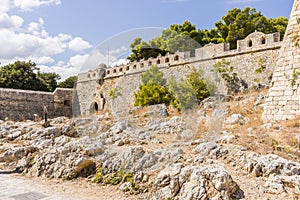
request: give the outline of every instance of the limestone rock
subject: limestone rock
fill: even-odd
[[[30,153],[32,153],[36,151],[36,148],[32,147],[15,147],[11,149],[10,149],[5,152],[3,156],[0,157],[0,162],[12,162],[17,161],[28,155]]]
[[[61,134],[64,135],[71,137],[77,137],[78,133],[77,135],[77,131],[74,126],[68,125],[66,125],[62,127],[62,129]]]
[[[290,161],[273,154],[270,154],[261,156],[257,157],[253,157],[255,158],[247,164],[248,166],[252,165],[253,166],[252,170],[249,170],[249,172],[253,172],[255,176],[264,176],[268,177],[272,174],[277,175],[285,175],[289,176],[296,175],[300,175],[300,164],[295,162]]]
[[[227,125],[234,125],[238,124],[240,125],[247,124],[249,122],[249,118],[245,117],[240,114],[234,114],[229,117],[227,118],[226,119],[224,123]]]
[[[216,159],[220,158],[227,154],[228,154],[228,150],[223,148],[219,145],[214,142],[206,142],[199,144],[195,149],[194,147],[194,151],[200,154],[201,157],[206,157]]]
[[[49,127],[45,129],[44,134],[47,138],[47,136],[50,137],[55,137],[53,138],[58,137],[61,135],[61,131],[60,128],[56,127]]]
[[[155,182],[156,186],[162,188],[158,190],[153,199],[159,199],[174,198],[182,200],[205,199],[231,199],[231,196],[236,193],[239,189],[238,185],[235,183],[224,167],[217,165],[193,166],[188,165],[184,167],[179,164],[174,164],[176,165],[166,167],[164,170],[159,173],[157,177]]]

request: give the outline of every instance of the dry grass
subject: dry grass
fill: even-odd
[[[286,120],[286,121],[279,123],[285,128],[291,128],[289,129],[298,128],[296,129],[300,128],[300,117],[296,117],[296,118],[290,120]]]
[[[228,111],[228,117],[232,114],[240,114],[245,117],[249,118],[250,122],[246,124],[242,125],[237,125],[227,130],[231,131],[238,138],[235,143],[242,146],[246,147],[250,150],[263,154],[273,153],[286,158],[294,160],[300,162],[300,143],[296,137],[300,132],[299,130],[300,126],[300,117],[282,122],[276,123],[269,129],[263,127],[263,123],[261,119],[262,114],[263,110],[261,107],[255,107],[255,98],[252,98],[260,94],[266,94],[266,90],[258,92],[254,92],[246,95],[242,100],[238,101],[232,101],[227,103]]]

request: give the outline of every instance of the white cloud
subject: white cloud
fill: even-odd
[[[112,50],[109,51],[110,54],[120,54],[125,52],[128,51],[128,48],[124,47],[126,46],[121,46],[120,48]]]
[[[129,63],[129,60],[125,59],[120,59],[116,61],[112,63],[111,62],[111,66],[120,66],[120,65]]]
[[[39,67],[42,72],[54,72],[60,75],[61,76],[61,80],[59,81],[62,81],[69,77],[73,75],[75,75],[79,73],[79,70],[76,68],[64,63],[65,62],[60,62],[55,65],[50,66],[44,65],[37,65],[37,67]]]
[[[41,65],[52,64],[56,61],[53,58],[49,57],[38,57],[28,56],[27,58],[23,57],[15,57],[11,59],[2,59],[0,60],[1,66],[2,66],[13,63],[18,60],[21,61],[31,61],[37,64],[37,65]]]
[[[42,6],[48,6],[52,4],[56,5],[60,5],[61,4],[61,0],[13,0],[14,6],[20,8],[22,10],[26,11],[30,11],[34,8]]]
[[[83,65],[89,56],[90,55],[87,54],[83,55],[78,55],[71,57],[69,61],[70,65],[79,69],[81,69]]]
[[[113,55],[110,53],[110,55],[106,54],[104,54],[97,49],[96,49],[92,51],[92,52],[86,59],[86,60],[83,64],[81,69],[80,72],[86,72],[86,71],[95,69],[95,67],[102,63],[106,64],[108,66],[114,66],[119,65],[126,64],[130,61],[122,57],[118,57]],[[116,49],[109,52],[118,52],[120,51]],[[118,48],[121,49],[123,48]]]
[[[50,56],[62,53],[64,52],[67,46],[67,42],[61,36],[57,36],[44,38],[34,35],[26,33],[17,33],[13,31],[9,30],[0,30],[0,45],[6,48],[0,48],[0,52],[1,58],[8,59],[15,57],[41,56]]]
[[[44,20],[41,18],[39,18],[38,22],[30,22],[27,29],[28,29],[28,32],[36,36],[42,37],[44,38],[49,37],[49,35],[47,31],[45,30],[44,25]]]
[[[20,17],[15,15],[11,16],[10,16],[6,13],[0,13],[0,29],[16,29],[20,28],[23,24],[24,21],[23,18]]]
[[[61,0],[0,0],[0,47],[0,63],[2,66],[14,62],[18,60],[35,62],[40,69],[45,72],[54,72],[60,74],[63,79],[80,72],[83,64],[90,55],[78,55],[72,56],[69,60],[57,62],[55,59],[58,54],[65,53],[69,54],[71,49],[76,52],[81,52],[92,47],[87,41],[80,37],[75,37],[74,40],[72,35],[62,33],[55,35],[50,35],[45,28],[45,22],[41,17],[37,21],[25,22],[21,16],[9,15],[8,11],[13,8],[18,8],[27,11],[40,6],[55,4],[57,5],[61,3]]]
[[[81,37],[77,37],[75,38],[69,42],[69,47],[72,51],[77,52],[81,52],[92,47],[92,45],[91,45],[86,41],[84,41]]]
[[[11,0],[1,0],[0,3],[0,13],[5,13],[9,11],[11,7]]]

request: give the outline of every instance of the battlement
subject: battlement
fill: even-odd
[[[107,67],[103,64],[96,69],[88,71],[89,72],[79,74],[78,82],[96,81],[102,78],[106,79],[119,77],[121,76],[134,74],[141,73],[148,69],[154,65],[158,66],[160,69],[163,68],[175,67],[175,66],[198,62],[204,61],[235,56],[243,54],[249,54],[255,52],[264,51],[270,49],[279,49],[283,43],[280,40],[280,33],[266,34],[259,32],[254,32],[249,35],[243,40],[237,40],[237,49],[230,50],[230,43],[216,44],[209,44],[195,50],[195,55],[193,58],[190,54],[190,52],[176,52],[173,54],[168,54],[164,56],[159,56],[156,58],[150,58],[147,60],[141,60],[139,61],[112,67]],[[105,68],[105,73],[102,72]]]

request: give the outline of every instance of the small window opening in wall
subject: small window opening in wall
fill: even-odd
[[[148,66],[152,66],[152,62],[150,61],[148,64]]]
[[[158,59],[156,63],[156,64],[160,64],[161,63],[159,59]]]
[[[107,74],[110,74],[110,71],[108,69]]]
[[[90,78],[91,78],[90,74],[88,74],[87,77]]]
[[[261,39],[261,44],[266,44],[266,39],[264,38]]]
[[[128,65],[126,68],[126,71],[130,71],[128,70],[130,69]]]
[[[64,106],[70,106],[71,105],[71,101],[69,100],[64,100]]]
[[[253,45],[252,41],[251,39],[248,43],[248,47],[252,47]]]
[[[98,112],[99,108],[98,103],[94,102],[94,104],[93,102],[90,109],[90,113],[94,113]]]
[[[96,73],[93,73],[93,77],[97,76],[96,75]]]
[[[113,73],[116,73],[117,72],[115,68],[113,71]]]
[[[123,70],[123,68],[121,68],[120,67],[119,72],[122,72]]]
[[[166,58],[165,61],[165,63],[168,63],[169,62],[169,58]]]
[[[141,68],[144,67],[144,63],[141,63],[140,66]]]
[[[178,61],[179,60],[179,56],[177,54],[174,58],[174,61]]]
[[[136,69],[136,65],[135,66],[134,64],[133,69]]]

